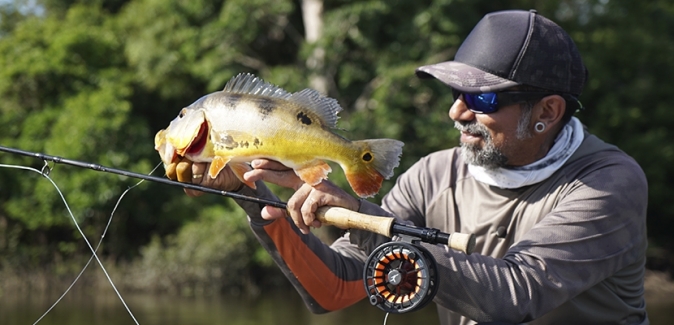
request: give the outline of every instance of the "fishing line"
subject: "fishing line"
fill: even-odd
[[[397,235],[405,240],[398,242],[389,242],[381,245],[373,251],[366,262],[364,282],[371,303],[387,313],[404,313],[420,308],[432,300],[437,292],[438,287],[434,278],[437,274],[436,264],[433,256],[417,244],[421,242],[446,245],[450,248],[469,254],[473,251],[476,242],[474,234],[445,233],[435,228],[417,227],[398,223],[389,218],[365,215],[354,212],[347,213],[340,208],[324,207],[321,221],[335,225],[366,230],[389,237]],[[19,166],[17,168],[29,169],[37,172],[49,179],[59,192],[78,230],[83,237],[116,293],[133,319],[138,323],[113,283],[98,256],[93,248],[84,235],[68,206],[63,195],[56,185],[48,176],[50,169],[47,161],[131,177],[204,192],[280,208],[287,209],[287,203],[280,201],[250,196],[234,192],[223,191],[195,184],[179,182],[166,178],[136,173],[85,162],[0,146],[0,151],[41,159],[46,163],[41,172],[35,169]],[[391,294],[390,290],[383,292],[372,289],[370,283],[391,285],[398,290],[400,283],[393,283],[378,275],[376,266],[382,265],[391,272],[407,272],[399,265],[407,265],[411,263],[421,263],[424,267],[417,271],[419,279],[426,280],[421,282],[407,283],[417,286],[414,300],[391,301],[381,294]],[[392,260],[385,257],[392,250],[408,252]],[[404,294],[394,293],[398,297],[409,296],[408,292]],[[388,314],[383,322],[386,324]],[[332,215],[327,213],[333,211]]]
[[[61,190],[49,175],[51,169],[48,165],[47,161],[45,161],[45,166],[40,170],[30,167],[14,165],[0,164],[0,167],[19,169],[31,171],[35,172],[41,175],[51,182],[51,183],[57,191],[63,202],[78,231],[93,254],[92,258],[95,258],[97,262],[103,271],[108,281],[136,325],[140,325],[111,279],[106,269],[96,253],[97,249],[99,248],[105,234],[105,231],[95,250],[94,248],[93,248],[80,227],[75,218]],[[62,296],[33,324],[35,324],[41,320],[65,295],[72,287],[82,274],[91,261],[91,258],[84,268]],[[130,189],[140,184],[143,180],[142,179],[139,183],[127,189],[122,195],[119,200],[126,194]],[[112,218],[112,215],[105,229],[106,232]],[[118,200],[115,211],[119,202]]]
[[[387,320],[390,313],[388,311],[385,315],[383,323],[383,325],[386,325],[387,324]]]
[[[98,243],[95,249],[96,253],[97,252],[111,224],[114,215],[121,201],[128,192],[132,189],[138,186],[146,180],[142,179],[135,184],[129,187],[121,194],[114,207],[110,215],[109,219]],[[67,294],[76,283],[88,267],[94,258],[93,254],[87,262],[81,271],[65,291],[54,303],[33,325],[35,325],[51,311]],[[150,175],[156,171],[161,165],[161,161],[147,174]]]

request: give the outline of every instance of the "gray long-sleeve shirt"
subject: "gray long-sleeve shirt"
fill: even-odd
[[[392,190],[384,197],[381,207],[364,201],[359,212],[375,215],[385,215],[420,226],[436,228],[448,233],[458,232],[475,234],[477,238],[476,252],[469,256],[438,245],[423,244],[437,260],[439,290],[435,299],[442,324],[473,324],[477,322],[496,322],[543,324],[648,324],[643,293],[646,233],[647,182],[637,163],[623,152],[587,133],[583,144],[561,169],[540,183],[516,189],[503,189],[477,182],[469,173],[456,148],[434,153],[422,159],[401,176]],[[328,247],[312,235],[301,235],[289,220],[265,221],[259,218],[259,205],[240,202],[250,217],[251,227],[263,245],[271,254],[313,312],[323,312],[343,308],[365,297],[362,281],[363,261],[375,246],[390,239],[355,229]],[[254,194],[272,197],[271,193],[260,183]],[[505,235],[496,236],[498,227],[505,229]]]

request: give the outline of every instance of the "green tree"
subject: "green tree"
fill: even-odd
[[[671,202],[674,149],[670,142],[673,119],[668,107],[671,96],[668,72],[672,70],[674,6],[664,0],[640,3],[623,0],[519,0],[497,1],[439,0],[409,1],[399,0],[323,1],[322,37],[306,42],[301,0],[196,0],[98,0],[91,2],[67,0],[45,0],[29,10],[21,0],[0,7],[0,144],[140,172],[148,172],[160,160],[153,148],[153,134],[168,125],[181,108],[207,93],[221,89],[230,78],[241,72],[251,72],[294,93],[308,86],[318,74],[329,94],[343,106],[338,132],[350,139],[391,137],[405,142],[401,166],[395,170],[397,176],[425,154],[459,144],[447,113],[452,103],[451,92],[438,82],[417,80],[413,69],[422,65],[452,59],[462,40],[486,12],[505,9],[534,9],[562,25],[575,38],[590,71],[590,80],[581,99],[587,109],[578,115],[591,131],[629,153],[644,167],[650,183],[649,232],[654,246],[674,251],[674,241],[668,233],[674,223]],[[204,235],[211,225],[229,225],[229,216],[238,216],[235,230],[246,222],[231,200],[208,195],[195,199],[186,197],[180,189],[146,183],[128,193],[119,207],[104,245],[104,255],[116,259],[155,257],[156,266],[175,256],[187,256],[181,246],[201,247],[190,239]],[[37,174],[0,168],[0,259],[5,262],[42,264],[89,253],[53,188]],[[90,241],[99,237],[120,194],[136,180],[65,166],[56,166],[51,175],[60,186]],[[40,161],[0,153],[0,162],[42,168]],[[201,257],[190,262],[207,266],[225,259],[214,252],[212,261]],[[339,167],[330,178],[348,189]],[[217,240],[203,240],[204,249],[211,251]],[[322,50],[321,64],[306,66]],[[205,211],[228,216],[215,222]],[[386,182],[382,194],[392,186],[395,178]],[[249,238],[239,241],[246,252]],[[249,263],[265,264],[264,259],[251,259]]]

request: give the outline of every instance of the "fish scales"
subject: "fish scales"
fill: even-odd
[[[284,109],[278,109],[279,114],[270,115],[265,113],[269,110],[263,109],[260,104],[269,104],[267,100],[260,101],[255,98],[246,98],[228,112],[220,111],[212,115],[213,124],[212,139],[222,138],[228,131],[219,132],[214,130],[225,130],[241,132],[241,140],[254,143],[261,138],[267,139],[264,143],[251,147],[240,146],[233,148],[224,143],[221,150],[230,152],[222,152],[216,147],[216,154],[223,155],[241,156],[241,159],[252,158],[274,155],[283,160],[293,162],[287,167],[298,168],[308,155],[320,159],[334,158],[324,154],[327,152],[336,153],[339,161],[347,160],[357,154],[358,148],[349,141],[337,135],[325,131],[317,115],[299,106],[286,103]],[[271,100],[277,102],[274,106],[278,107],[285,104],[281,101]],[[237,136],[233,136],[233,141],[237,142]],[[232,114],[227,120],[224,115]],[[218,140],[214,141],[217,147]],[[231,122],[237,120],[236,124]]]
[[[254,183],[243,181],[243,173],[251,169],[249,162],[254,159],[261,158],[276,160],[293,169],[304,182],[315,185],[326,179],[331,170],[325,160],[337,162],[343,170],[353,190],[361,197],[372,196],[378,192],[384,179],[392,176],[394,168],[398,166],[403,143],[392,139],[376,139],[351,141],[331,131],[336,125],[337,115],[341,108],[334,99],[322,96],[314,90],[306,89],[292,94],[249,74],[241,74],[231,79],[222,91],[204,96],[182,110],[178,117],[172,121],[167,129],[160,130],[155,137],[155,146],[166,166],[182,156],[197,162],[210,162],[209,177],[215,177],[226,166],[230,167],[236,176],[249,186],[254,187]]]
[[[325,152],[336,152],[342,161],[355,155],[357,148],[351,142],[335,134],[325,132],[317,115],[303,108],[277,99],[261,98],[250,96],[244,96],[234,104],[226,99],[227,94],[222,94],[220,102],[213,110],[206,113],[207,117],[211,122],[211,137],[216,155],[233,155],[232,161],[239,160],[245,160],[273,155],[283,157],[296,164],[287,167],[297,167],[308,156],[313,156],[318,159],[329,159],[331,156],[324,156]],[[274,109],[283,105],[287,106],[278,110],[278,114],[270,114]],[[264,143],[259,139],[267,139]]]

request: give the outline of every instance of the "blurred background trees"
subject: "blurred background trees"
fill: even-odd
[[[417,80],[413,70],[421,65],[452,59],[462,40],[486,12],[507,9],[534,9],[563,26],[577,42],[591,75],[581,100],[587,109],[577,114],[590,130],[634,157],[645,170],[649,181],[649,267],[671,270],[674,222],[673,177],[674,156],[672,103],[674,95],[669,77],[674,70],[674,2],[662,0],[639,2],[624,0],[445,0],[429,1],[381,0],[359,1],[331,0],[109,0],[83,1],[61,0],[0,0],[0,145],[147,173],[160,161],[153,147],[154,134],[169,123],[179,110],[204,94],[221,89],[230,78],[241,72],[251,72],[292,92],[312,86],[337,99],[344,108],[338,126],[349,139],[391,137],[406,142],[397,176],[423,155],[458,144],[458,136],[446,114],[452,102],[451,91],[437,82]],[[251,290],[275,269],[247,229],[245,217],[230,199],[208,195],[195,199],[186,197],[180,189],[145,183],[130,191],[122,200],[100,251],[107,260],[137,272],[135,277],[164,290],[205,291],[203,283],[211,283],[210,290]],[[39,175],[22,170],[0,168],[0,270],[28,271],[45,267],[58,275],[76,272],[89,252],[53,187]],[[137,180],[57,164],[51,175],[66,196],[77,221],[91,242],[98,242],[120,194]],[[0,163],[42,168],[42,161],[0,153]],[[244,284],[222,277],[223,272],[249,275]],[[348,188],[338,167],[330,177]],[[389,180],[382,193],[393,185]]]

